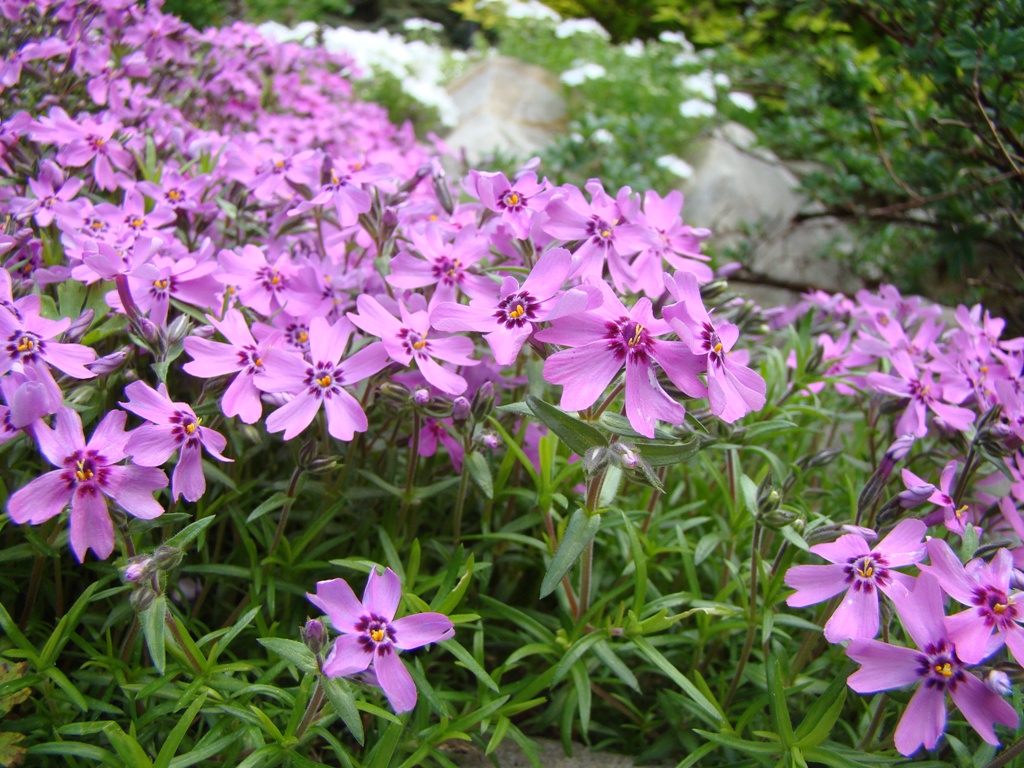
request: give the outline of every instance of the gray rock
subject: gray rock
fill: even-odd
[[[555,137],[566,130],[567,112],[560,81],[546,70],[505,56],[491,56],[478,64],[448,86],[447,90],[458,108],[460,115],[456,128],[444,139],[456,153],[464,148],[468,162],[472,165],[497,153],[527,159],[537,153]]]
[[[593,751],[579,744],[573,745],[573,757],[567,757],[560,742],[548,739],[534,739],[540,764],[546,768],[634,768],[634,761],[629,757],[605,752]],[[531,764],[521,749],[510,739],[506,737],[491,756],[485,756],[482,751],[467,744],[451,751],[447,756],[462,768],[493,768],[492,756],[501,768],[530,768]]]
[[[688,224],[710,228],[714,233],[707,245],[720,253],[731,248],[743,254],[741,260],[750,272],[770,277],[776,288],[783,289],[776,297],[786,296],[785,285],[804,286],[812,285],[828,291],[856,291],[862,283],[845,265],[842,257],[850,252],[854,237],[846,226],[834,218],[825,217],[796,222],[797,214],[813,211],[813,205],[801,194],[799,178],[769,151],[758,147],[753,133],[739,124],[727,124],[698,146],[687,158],[695,170],[682,189],[685,196],[684,214]]]

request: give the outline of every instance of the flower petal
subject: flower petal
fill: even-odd
[[[365,612],[376,614],[388,622],[393,621],[401,596],[401,586],[399,578],[390,568],[386,569],[383,575],[378,575],[375,567],[370,573],[362,602]]]
[[[72,500],[72,507],[70,515],[70,545],[79,562],[83,562],[87,551],[91,548],[99,559],[104,560],[110,556],[114,547],[114,534],[113,525],[108,511],[106,499],[94,485],[80,485]]]
[[[911,756],[922,744],[928,749],[933,748],[943,733],[946,721],[945,698],[944,691],[938,689],[921,686],[911,699],[897,727],[895,734],[895,744],[898,751],[905,756]]]
[[[376,656],[374,662],[374,667],[379,683],[395,712],[400,713],[408,711],[415,707],[417,700],[417,691],[414,683],[408,671],[396,652],[390,650]]]
[[[453,636],[454,628],[450,619],[444,614],[429,612],[404,617],[395,621],[391,625],[395,632],[394,645],[403,650],[411,650],[432,643],[447,639]]]
[[[354,634],[346,634],[340,636],[336,639],[324,665],[324,673],[329,677],[341,677],[361,672],[367,669],[373,659],[372,651],[363,644],[361,636]]]
[[[338,578],[317,582],[316,593],[307,593],[307,598],[329,617],[332,626],[338,633],[355,633],[357,624],[363,615],[363,607],[361,603],[345,580]]]

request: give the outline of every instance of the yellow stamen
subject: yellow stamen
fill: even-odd
[[[643,326],[639,324],[635,324],[634,333],[632,339],[629,340],[628,345],[629,347],[633,347],[639,343],[641,339],[641,335],[644,330]]]
[[[320,386],[325,388],[331,385],[332,381],[332,377],[329,375],[325,375],[321,378],[317,379],[317,381]]]
[[[606,229],[600,232],[600,233],[603,238],[609,238],[611,234],[610,230]]]
[[[236,288],[233,286],[227,286],[226,291],[227,295],[232,295],[236,292]]]
[[[373,641],[378,643],[382,642],[385,636],[385,630],[381,628],[377,628],[370,631],[370,636]]]
[[[509,313],[509,317],[513,319],[518,319],[525,315],[525,308],[521,304],[517,304],[515,309]]]
[[[999,614],[1005,612],[1008,607],[1008,603],[1006,604],[1000,603],[996,603],[993,607],[993,611]]]
[[[29,337],[25,336],[20,341],[17,347],[17,351],[21,352],[25,352],[33,350],[35,346],[35,342]]]
[[[144,220],[140,217],[133,217],[130,222],[130,225],[135,228],[141,228],[144,224]]]
[[[253,364],[258,367],[261,367],[263,364],[263,360],[259,357],[257,357],[253,359]]]
[[[274,164],[275,168],[279,170],[283,168],[284,166],[284,161],[282,160],[278,160],[274,162]]]
[[[514,206],[519,204],[520,199],[517,193],[511,191],[506,197],[506,205],[510,206]]]
[[[857,569],[858,575],[864,578],[870,578],[873,574],[873,569],[869,563],[861,569]]]
[[[281,280],[281,276],[278,274],[276,272],[270,280],[271,285],[275,285],[279,284]]]
[[[85,481],[90,480],[95,476],[91,469],[86,469],[83,461],[78,461],[77,464],[78,468],[75,473],[76,477],[79,481]]]
[[[941,665],[936,664],[934,668],[935,671],[945,677],[951,677],[953,673],[950,662],[947,662]]]
[[[170,282],[166,279],[158,279],[153,282],[154,287],[160,290],[163,290],[167,288]]]
[[[188,435],[193,435],[201,423],[201,418],[198,418],[195,422],[191,422],[185,425],[184,429]]]
[[[719,353],[721,353],[723,346],[721,342],[718,342],[714,347],[714,352]]]
[[[983,374],[987,374],[988,370],[988,366],[982,365],[979,370]]]
[[[177,201],[181,200],[183,196],[181,192],[176,189],[172,189],[167,193],[168,198],[173,201]]]
[[[969,505],[964,504],[959,508],[955,510],[955,514],[958,519],[969,509]]]
[[[308,340],[308,333],[305,331],[299,331],[296,337],[300,344],[305,344]]]
[[[417,350],[421,350],[427,345],[427,341],[426,336],[417,341],[412,344],[412,347]]]

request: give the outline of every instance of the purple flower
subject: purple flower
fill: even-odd
[[[573,348],[551,354],[544,364],[544,376],[549,382],[564,386],[560,406],[566,410],[580,410],[590,407],[603,393],[613,378],[625,366],[625,396],[626,414],[634,430],[648,437],[653,437],[656,419],[679,425],[685,416],[685,408],[669,396],[658,382],[657,363],[676,386],[691,397],[702,397],[708,392],[696,374],[703,371],[703,360],[692,354],[682,342],[664,341],[655,337],[672,332],[667,322],[654,318],[652,303],[645,297],[628,311],[604,281],[593,281],[592,285],[604,294],[604,304],[593,311],[559,318],[549,328],[537,333],[536,339]]]
[[[120,403],[122,407],[151,422],[134,430],[127,450],[134,462],[142,466],[155,467],[165,463],[175,451],[179,451],[179,458],[172,475],[172,496],[175,501],[180,495],[189,501],[197,501],[205,493],[206,483],[201,464],[202,447],[218,461],[231,462],[220,453],[226,445],[226,439],[218,432],[200,426],[201,421],[187,404],[171,401],[163,384],[156,391],[142,381],[135,381],[124,388],[130,402]]]
[[[394,619],[401,597],[401,586],[398,576],[388,568],[380,577],[375,568],[371,570],[361,603],[345,580],[339,579],[318,582],[316,594],[306,593],[309,600],[326,613],[334,629],[342,635],[335,641],[324,665],[324,673],[330,677],[340,677],[363,672],[372,666],[377,680],[393,709],[398,713],[409,711],[415,706],[417,699],[416,687],[408,671],[398,657],[398,650],[410,650],[451,638],[455,634],[452,622],[444,614],[428,612]]]
[[[956,645],[958,656],[967,663],[977,663],[992,654],[1005,643],[1018,663],[1024,663],[1024,628],[1016,621],[1024,619],[1024,612],[1017,604],[1020,594],[1010,594],[1010,583],[1013,567],[1013,557],[1007,549],[1000,547],[990,563],[976,557],[964,566],[946,542],[939,539],[932,539],[926,544],[931,566],[919,566],[922,570],[934,575],[944,591],[956,601],[971,607],[946,619],[946,626],[951,641]]]
[[[37,478],[10,496],[7,507],[10,518],[17,523],[39,524],[58,514],[70,504],[70,543],[76,557],[81,563],[90,548],[101,559],[109,558],[114,546],[114,531],[105,498],[111,498],[130,514],[143,519],[159,517],[165,511],[153,497],[154,492],[167,486],[166,474],[155,468],[117,464],[126,457],[125,446],[130,436],[124,432],[126,416],[122,411],[109,412],[99,423],[87,444],[85,440],[80,416],[71,408],[63,407],[57,412],[53,430],[41,424],[34,431],[40,450],[49,462],[59,468]]]
[[[470,171],[470,184],[475,186],[477,196],[486,208],[500,214],[501,221],[509,227],[516,238],[524,240],[529,238],[533,218],[543,206],[538,204],[537,196],[544,188],[544,183],[538,183],[536,174],[531,171],[525,173],[511,185],[504,173]]]
[[[901,434],[911,433],[919,438],[927,435],[926,412],[930,409],[953,429],[966,430],[976,417],[972,411],[945,401],[943,386],[933,380],[932,374],[927,371],[919,371],[906,352],[898,350],[891,354],[890,360],[897,376],[874,372],[868,374],[866,380],[869,387],[883,393],[903,398],[909,398],[909,404],[896,425],[896,433]]]
[[[571,256],[565,248],[553,248],[541,256],[522,285],[512,276],[504,277],[498,297],[475,299],[467,306],[449,302],[437,305],[431,314],[431,324],[442,331],[472,331],[483,332],[498,365],[512,365],[523,345],[533,332],[536,323],[574,314],[595,307],[602,299],[601,293],[590,286],[581,286],[562,293],[561,289],[571,269]]]
[[[910,701],[895,731],[895,746],[903,756],[910,756],[922,746],[932,749],[944,731],[946,720],[946,691],[970,724],[987,743],[999,745],[994,729],[996,722],[1016,729],[1020,719],[1013,707],[988,688],[981,680],[967,671],[944,625],[943,596],[938,580],[926,572],[916,582],[912,591],[898,584],[891,594],[903,626],[919,650],[889,645],[872,639],[853,639],[847,649],[849,657],[863,666],[848,678],[849,686],[859,693],[871,693],[892,689],[916,682],[920,684]]]
[[[891,596],[895,584],[911,585],[914,579],[891,569],[917,562],[924,558],[925,549],[922,539],[927,529],[924,523],[913,518],[902,521],[871,550],[864,537],[858,534],[843,535],[833,542],[813,546],[809,550],[834,564],[793,566],[787,571],[784,582],[798,591],[787,598],[787,604],[793,607],[803,607],[824,601],[845,590],[846,595],[824,627],[824,635],[828,641],[834,643],[853,638],[873,638],[879,630],[879,610],[878,591]]]
[[[266,423],[268,432],[284,431],[284,439],[288,441],[303,431],[312,421],[322,406],[326,409],[329,434],[340,440],[350,441],[355,433],[365,431],[369,424],[360,403],[343,387],[374,375],[388,364],[388,352],[380,341],[369,344],[340,363],[351,332],[351,324],[345,319],[332,326],[321,316],[311,320],[308,336],[311,362],[281,349],[269,349],[264,357],[265,372],[255,377],[255,383],[262,391],[295,395],[292,399],[269,416]]]

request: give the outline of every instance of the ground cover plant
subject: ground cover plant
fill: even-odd
[[[1004,324],[977,305],[948,312],[888,288],[854,297],[811,295],[796,309],[761,309],[734,295],[700,248],[708,232],[684,220],[680,193],[551,183],[536,162],[509,175],[480,168],[450,179],[438,159],[444,150],[351,96],[351,60],[319,49],[270,42],[244,23],[199,33],[150,4],[5,2],[0,130],[0,313],[4,515],[0,524],[0,765],[216,766],[452,766],[464,741],[487,753],[511,739],[539,766],[532,739],[545,735],[677,764],[762,765],[1019,764],[1021,535],[1024,340],[1004,337]]]

